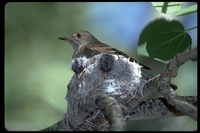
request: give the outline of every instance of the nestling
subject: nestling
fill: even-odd
[[[111,71],[113,67],[114,63],[114,57],[111,55],[107,54],[103,54],[100,59],[99,65],[100,63],[100,68],[103,72],[103,76],[106,77],[109,71]]]

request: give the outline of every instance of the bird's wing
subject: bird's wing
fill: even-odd
[[[115,51],[114,48],[111,47],[107,45],[102,43],[97,42],[95,43],[91,43],[87,44],[86,48],[87,46],[87,48],[95,51],[104,52],[113,53],[114,55]]]
[[[109,53],[113,54],[122,55],[127,58],[128,58],[130,57],[130,62],[131,60],[132,62],[134,61],[138,63],[136,60],[132,58],[130,56],[121,51],[118,50],[105,44],[100,42],[95,42],[97,43],[90,43],[86,45],[87,49],[91,49],[92,50],[100,53],[103,52]],[[143,68],[144,68],[149,70],[150,68],[140,63],[139,64],[143,66]]]

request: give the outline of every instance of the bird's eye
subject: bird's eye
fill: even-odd
[[[79,39],[82,35],[81,34],[77,34],[77,36]]]

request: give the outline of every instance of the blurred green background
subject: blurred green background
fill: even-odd
[[[150,21],[159,15],[153,8],[150,3],[145,2],[119,3],[60,3],[41,3],[43,2],[35,3],[28,2],[18,3],[12,2],[6,4],[4,9],[5,11],[5,89],[5,129],[15,131],[31,131],[40,130],[55,123],[63,118],[67,108],[67,103],[65,99],[67,89],[66,87],[70,80],[73,74],[71,70],[71,58],[73,51],[72,47],[67,43],[59,40],[56,38],[72,33],[81,29],[87,30],[94,34],[98,39],[131,55],[135,55],[137,41],[142,28]],[[183,130],[185,131],[197,129],[197,123],[189,117],[185,116],[184,117],[170,118],[155,120],[133,122],[132,130]],[[180,68],[177,76],[172,82],[179,86],[177,93],[181,95],[197,95],[197,63],[189,61]],[[156,74],[164,69],[164,65],[155,61],[153,62],[145,59],[145,63],[149,65],[153,70],[149,73]],[[184,21],[186,27],[196,26],[196,18],[197,14],[193,14],[189,20],[194,23],[190,24],[187,19],[179,18]],[[196,31],[190,33],[193,40],[196,40]],[[196,47],[196,42],[193,41],[193,47]],[[136,59],[143,59],[136,56]]]

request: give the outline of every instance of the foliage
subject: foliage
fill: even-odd
[[[193,28],[186,30],[185,31],[184,27],[180,21],[171,18],[182,15],[186,15],[194,12],[197,10],[196,7],[198,5],[194,5],[183,9],[181,7],[183,3],[181,2],[152,2],[153,6],[159,11],[166,14],[171,14],[170,19],[169,16],[161,18],[158,19],[158,18],[149,23],[143,30],[140,35],[138,45],[138,54],[153,58],[159,60],[163,62],[166,62],[173,58],[177,53],[180,53],[186,51],[186,50],[191,48],[192,41],[190,36],[187,32]]]

